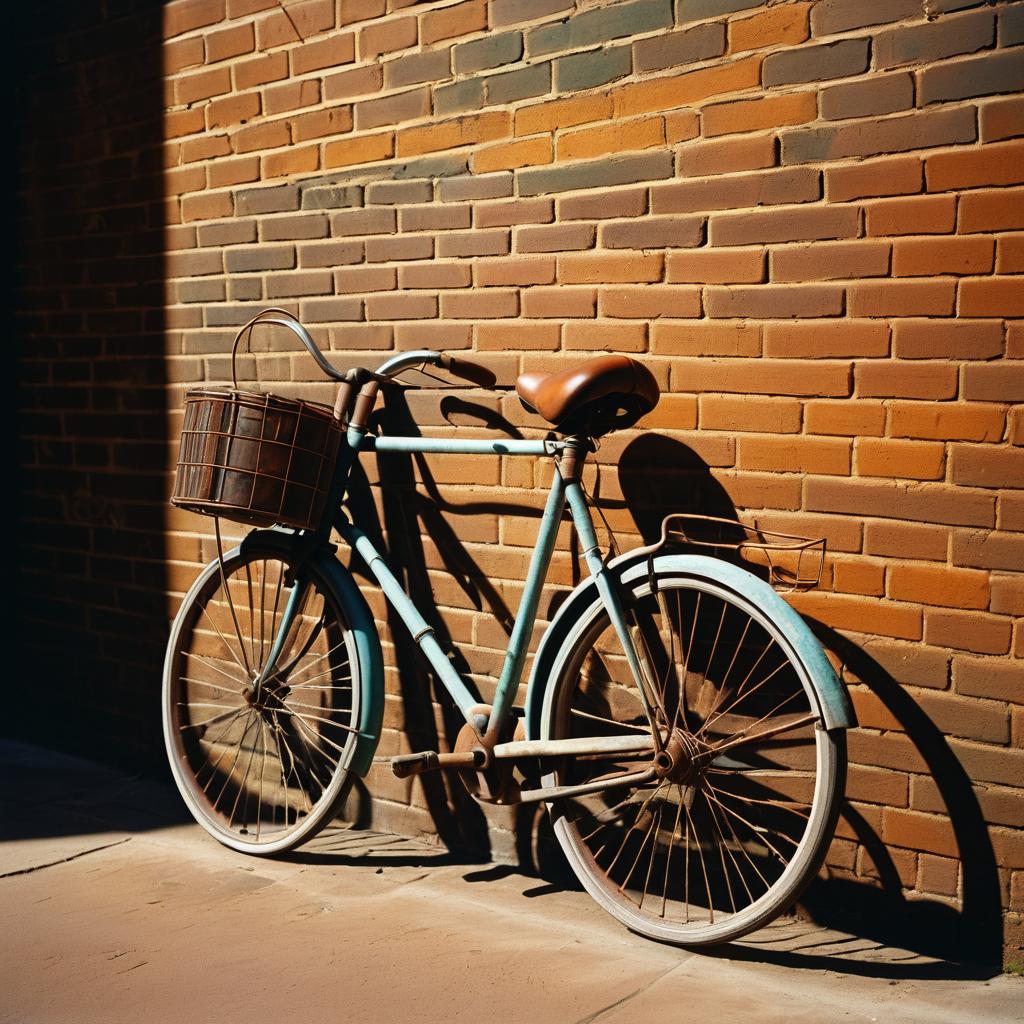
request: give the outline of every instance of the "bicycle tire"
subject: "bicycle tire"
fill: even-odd
[[[277,545],[247,545],[206,566],[185,597],[172,626],[165,660],[162,695],[164,739],[174,780],[193,817],[212,836],[229,848],[256,855],[269,855],[289,850],[312,837],[334,817],[346,797],[351,780],[350,766],[357,738],[364,673],[355,639],[332,586],[311,560],[298,559]],[[268,657],[290,592],[301,587],[305,597],[270,680],[254,704],[245,693]]]
[[[764,581],[730,566],[727,584],[714,559],[683,555],[660,559],[653,573],[635,572],[620,586],[634,637],[643,643],[659,687],[657,728],[664,737],[675,736],[673,770],[642,784],[624,784],[595,795],[555,801],[549,807],[555,833],[574,873],[593,898],[628,928],[651,939],[696,948],[730,941],[761,927],[790,908],[821,865],[831,839],[845,783],[845,730],[825,728],[821,711],[836,680],[823,678],[827,663],[806,653],[820,646],[799,617],[778,614],[780,599]],[[614,735],[651,727],[604,606],[596,600],[576,619],[555,659],[542,710],[541,738],[555,739],[589,735]],[[569,785],[634,772],[645,763],[634,758],[558,760],[544,778],[544,786]],[[745,726],[749,738],[715,754],[709,749],[734,740]],[[760,739],[769,718],[786,729]]]

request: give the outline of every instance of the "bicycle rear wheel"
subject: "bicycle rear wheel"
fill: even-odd
[[[690,947],[725,942],[755,930],[789,908],[818,869],[830,841],[845,781],[845,731],[822,728],[820,683],[799,652],[817,642],[803,624],[781,623],[763,610],[779,600],[766,584],[747,574],[742,593],[718,580],[712,568],[654,572],[623,587],[632,634],[649,665],[656,706],[652,715],[664,749],[661,754],[562,759],[545,779],[545,785],[575,785],[649,769],[650,779],[623,783],[598,793],[555,802],[550,808],[555,832],[572,868],[590,894],[625,926],[650,938]],[[603,605],[595,601],[570,634],[544,706],[542,734],[545,738],[652,734],[649,716]]]
[[[360,667],[355,641],[332,590],[309,561],[295,566],[277,550],[255,550],[231,554],[207,566],[185,598],[172,627],[164,669],[163,694],[164,735],[172,773],[189,810],[206,831],[230,848],[263,856],[290,849],[309,838],[332,819],[348,791],[348,764],[358,734]],[[259,686],[253,685],[267,664],[290,603],[296,614],[282,641],[275,668]]]

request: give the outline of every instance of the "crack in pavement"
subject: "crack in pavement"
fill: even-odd
[[[75,860],[87,855],[129,842],[133,837],[129,836],[123,839],[84,850],[63,858],[45,863],[18,869],[0,874],[0,879],[12,877],[31,873]]]
[[[632,992],[588,1015],[578,1020],[573,1024],[593,1024],[610,1011],[620,1007],[645,992],[655,984],[680,967],[686,961],[684,960],[671,966]]]

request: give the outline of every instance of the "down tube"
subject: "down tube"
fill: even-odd
[[[565,484],[556,464],[552,485],[544,511],[533,555],[531,559],[522,597],[497,686],[488,728],[489,733],[500,730],[518,689],[538,609],[540,598],[546,578],[565,504]]]

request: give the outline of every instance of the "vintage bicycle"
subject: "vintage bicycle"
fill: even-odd
[[[424,350],[396,354],[375,369],[335,370],[293,314],[269,308],[241,327],[232,348],[233,387],[192,390],[186,400],[173,503],[215,518],[218,552],[185,595],[171,630],[163,677],[163,729],[174,779],[193,816],[211,836],[235,850],[264,856],[286,851],[311,838],[337,814],[355,777],[368,773],[381,736],[385,670],[377,627],[352,566],[376,581],[466,721],[451,748],[390,758],[397,776],[445,770],[459,774],[477,800],[507,804],[543,802],[568,862],[586,890],[625,926],[650,938],[693,948],[738,938],[786,911],[818,870],[830,842],[845,782],[845,730],[854,720],[846,692],[811,629],[771,585],[814,583],[803,559],[823,557],[825,545],[702,517],[667,514],[659,542],[612,557],[604,557],[580,474],[599,437],[634,424],[659,401],[658,386],[649,371],[633,358],[605,354],[555,374],[524,373],[515,385],[522,401],[550,430],[542,440],[385,436],[370,425],[377,396],[413,368],[442,370],[480,386],[493,386],[494,376],[465,358]],[[490,704],[457,671],[427,618],[401,586],[346,498],[355,461],[367,451],[552,459],[555,470],[503,664]],[[338,387],[335,408],[239,389],[233,368],[239,341],[262,324],[290,329]],[[514,707],[560,523],[568,510],[589,575],[560,603],[534,653],[524,709]],[[219,517],[256,526],[234,550],[223,552]],[[343,562],[333,531],[350,557]]]

